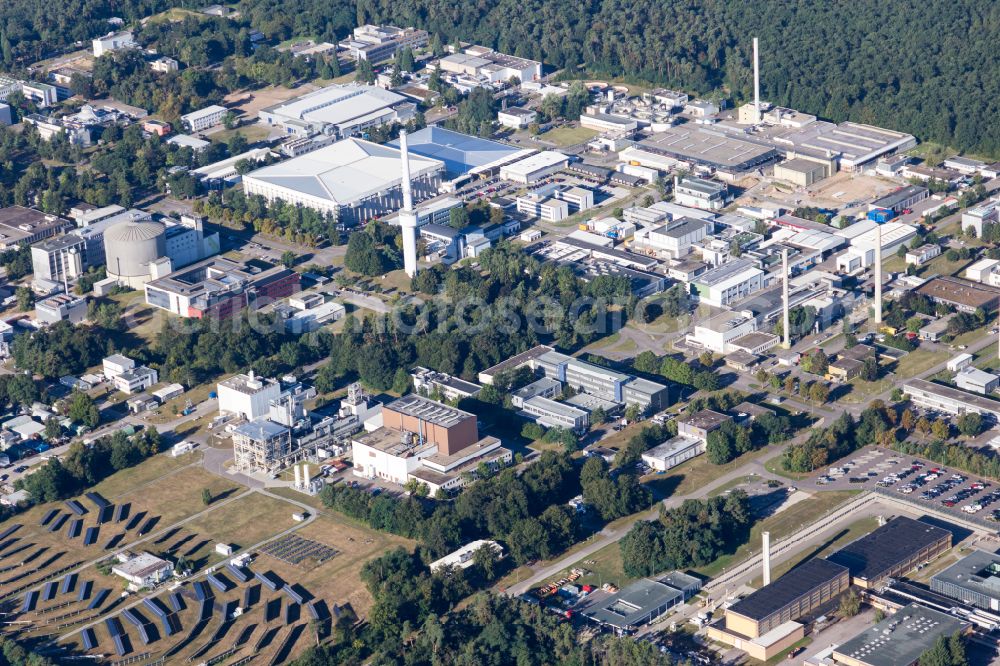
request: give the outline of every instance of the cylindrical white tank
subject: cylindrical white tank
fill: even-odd
[[[166,227],[161,223],[147,220],[122,222],[107,229],[104,234],[104,241],[108,276],[116,278],[121,284],[134,288],[141,288],[150,278],[150,264],[160,258],[166,256]]]

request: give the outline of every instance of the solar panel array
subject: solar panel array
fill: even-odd
[[[331,547],[316,541],[304,538],[298,535],[292,534],[280,539],[275,540],[262,547],[260,551],[277,559],[293,565],[298,565],[306,559],[313,559],[320,563],[330,559],[337,555],[338,551]]]
[[[99,535],[99,527],[89,527],[86,531],[84,538],[84,545],[89,546],[95,543]]]

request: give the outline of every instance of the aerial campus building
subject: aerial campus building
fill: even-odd
[[[960,561],[937,574],[931,580],[931,590],[979,608],[995,612],[1000,610],[1000,555],[980,550],[975,550]]]
[[[933,647],[939,638],[946,638],[969,629],[971,624],[946,613],[912,602],[885,619],[850,639],[832,648],[830,656],[830,661],[838,666],[913,666],[921,662],[921,656]]]
[[[474,478],[480,463],[495,468],[508,464],[512,458],[512,451],[501,446],[500,440],[490,436],[480,438],[476,418],[473,414],[411,393],[382,407],[382,426],[353,440],[354,475],[370,479],[378,478],[401,485],[413,480],[425,485],[432,494],[460,489],[468,478]]]
[[[395,122],[406,123],[416,115],[416,106],[399,94],[373,86],[350,84],[346,85],[332,85],[293,99],[261,110],[258,115],[261,122],[270,126],[280,127],[289,136],[306,137],[321,134],[344,138],[356,135],[368,129]]]
[[[290,204],[303,206],[332,215],[339,223],[348,226],[396,211],[402,206],[402,179],[400,150],[359,139],[350,138],[286,161],[252,171],[243,177],[243,186],[247,195],[260,195],[269,201],[280,200]],[[445,165],[439,160],[410,154],[408,161],[414,199],[426,199],[436,194]]]
[[[828,559],[849,569],[852,583],[864,589],[879,588],[887,579],[905,574],[921,563],[933,559],[950,548],[952,541],[951,532],[924,522],[903,516],[899,516],[870,533],[852,542],[831,555]]]
[[[797,621],[825,606],[850,587],[850,577],[848,568],[818,557],[803,563],[768,585],[764,586],[726,609],[724,618],[710,624],[707,629],[709,637],[747,652],[752,657],[764,661],[786,649],[804,637],[805,625]]]
[[[440,161],[444,164],[443,180],[447,181],[445,189],[452,189],[474,177],[484,177],[496,175],[501,167],[522,159],[534,153],[532,149],[523,149],[502,143],[465,134],[436,126],[429,126],[407,136],[409,153]],[[401,147],[398,139],[386,144],[394,148]]]
[[[675,607],[687,601],[701,589],[701,579],[676,571],[665,575],[657,580],[641,579],[592,605],[588,606],[582,610],[582,615],[592,623],[605,627],[620,635],[628,635],[665,614]]]

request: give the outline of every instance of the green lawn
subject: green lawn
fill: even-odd
[[[926,371],[935,366],[948,360],[950,356],[949,352],[941,351],[933,351],[919,348],[906,355],[897,362],[894,371],[897,377],[906,378],[912,377]]]
[[[538,136],[539,139],[553,143],[560,147],[571,146],[588,141],[598,135],[597,131],[587,128],[576,126],[563,126],[544,133]]]
[[[741,562],[753,554],[759,552],[762,531],[769,531],[774,543],[822,517],[837,506],[858,493],[860,491],[832,491],[821,492],[755,524],[751,531],[748,541],[731,554],[720,557],[711,563],[695,569],[696,572],[707,577],[716,577],[730,565]]]
[[[668,487],[672,488],[672,494],[689,495],[706,486],[716,479],[728,473],[755,458],[761,452],[757,451],[751,451],[723,465],[716,465],[710,462],[706,455],[701,455],[683,463],[663,475],[647,475],[642,481],[653,489]]]
[[[803,473],[791,472],[782,468],[781,461],[784,454],[780,454],[764,462],[764,466],[766,470],[772,473],[792,480],[799,481],[807,478],[813,473]]]

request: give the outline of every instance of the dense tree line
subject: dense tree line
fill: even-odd
[[[384,494],[373,496],[366,491],[341,485],[324,487],[321,497],[325,505],[378,529],[418,540],[433,558],[439,557],[470,541],[482,538],[498,539],[506,545],[513,561],[519,564],[559,554],[575,541],[576,527],[566,501],[580,492],[579,474],[568,455],[547,452],[521,472],[511,467],[487,478],[482,478],[469,486],[451,502],[437,502],[413,496],[400,498]]]
[[[770,444],[775,444],[787,440],[791,433],[791,425],[787,416],[780,416],[769,412],[756,417],[749,426],[740,425],[731,420],[724,423],[718,428],[707,435],[706,454],[713,464],[721,465],[727,463],[743,454]]]
[[[697,360],[689,362],[681,357],[669,356],[658,357],[653,351],[644,351],[637,355],[633,361],[633,369],[640,373],[659,375],[671,381],[706,391],[716,391],[719,387],[719,378],[710,364]],[[710,354],[704,360],[710,360]]]
[[[271,43],[309,34],[333,42],[364,21],[418,26],[433,33],[438,43],[462,39],[567,69],[569,74],[622,76],[742,101],[752,96],[751,45],[748,34],[759,35],[763,49],[761,86],[767,100],[839,121],[852,120],[905,130],[929,140],[980,153],[1000,153],[1000,128],[990,121],[1000,109],[1000,80],[982,65],[991,62],[999,9],[991,4],[964,1],[931,5],[908,0],[902,3],[842,3],[832,7],[807,2],[750,4],[713,1],[696,5],[650,0],[627,4],[619,0],[552,7],[539,0],[504,0],[480,7],[463,0],[372,0],[359,4],[342,0],[246,0],[235,36],[216,21],[200,20],[202,30],[212,30],[212,38],[177,32],[195,44],[185,50],[178,38],[161,40],[196,62],[209,62],[222,53],[236,54],[246,47],[238,30],[250,27],[261,30]],[[12,0],[0,6],[0,64],[24,65],[76,40],[85,41],[107,31],[106,19],[115,14],[131,21],[170,5],[186,5],[185,0],[130,0],[120,3],[61,0],[41,7],[29,0]],[[929,11],[936,21],[924,20]]]
[[[510,664],[537,666],[552,664],[586,664],[594,666],[670,666],[671,660],[658,652],[653,645],[628,638],[601,636],[585,642],[579,641],[571,625],[541,606],[506,596],[480,592],[461,608],[454,608],[455,602],[469,589],[466,580],[469,570],[440,570],[432,574],[415,557],[398,548],[366,564],[362,575],[375,601],[366,623],[356,626],[349,619],[336,622],[333,640],[308,650],[292,664],[296,666],[359,666],[365,663],[394,664],[401,666],[421,666],[425,664],[453,664],[465,666],[503,666]]]
[[[893,443],[896,420],[896,411],[886,407],[880,402],[876,401],[862,412],[857,423],[849,412],[845,412],[828,427],[812,430],[806,441],[788,446],[782,457],[782,465],[784,469],[795,472],[809,472],[821,467],[872,443]]]
[[[580,474],[580,480],[584,501],[596,510],[602,520],[609,521],[635,513],[644,508],[650,507],[652,500],[652,493],[640,484],[635,474],[620,470],[614,474],[610,473],[606,461],[600,456],[595,455],[589,457],[584,464]]]
[[[661,508],[660,518],[653,521],[638,521],[620,543],[625,574],[633,577],[646,576],[672,569],[681,569],[708,564],[724,553],[732,551],[747,540],[752,522],[748,497],[743,491],[737,490],[725,495],[702,500],[686,500],[678,507],[670,509]]]
[[[115,472],[132,467],[160,451],[162,443],[159,433],[153,427],[129,437],[121,430],[108,437],[102,437],[90,444],[85,444],[81,441],[74,442],[63,458],[52,458],[34,472],[17,480],[14,485],[29,491],[33,502],[40,503],[63,500],[77,495]]]
[[[392,386],[397,368],[419,365],[473,380],[479,371],[542,342],[571,350],[598,338],[627,316],[635,304],[626,283],[612,278],[583,282],[568,266],[540,261],[512,245],[503,242],[480,255],[478,267],[462,267],[439,274],[441,299],[420,307],[406,305],[390,316],[367,317],[358,323],[350,314],[345,318],[344,333],[333,338],[330,349],[331,362],[318,371],[316,387],[323,392],[336,388],[347,377],[356,376],[372,388],[387,390]],[[608,303],[624,303],[625,312],[613,312]]]

